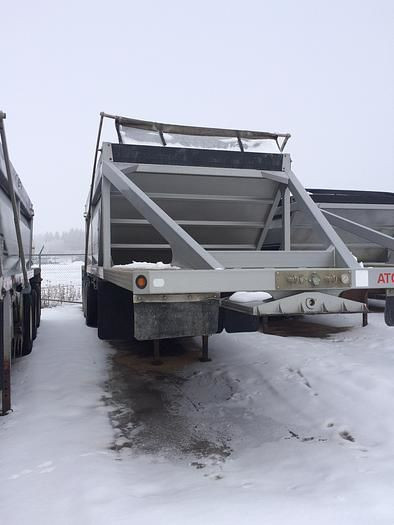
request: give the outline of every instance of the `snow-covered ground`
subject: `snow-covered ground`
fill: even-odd
[[[197,362],[198,340],[167,342],[163,350],[166,355],[163,367],[152,366],[149,344],[111,345],[98,340],[95,329],[85,327],[80,307],[75,305],[44,310],[42,322],[32,355],[18,360],[13,367],[13,414],[0,420],[0,523],[45,525],[192,524],[262,524],[377,525],[394,523],[394,330],[385,326],[381,312],[371,314],[369,326],[362,329],[360,315],[322,317],[297,323],[275,324],[271,331],[281,335],[253,334],[220,334],[211,338],[212,363]]]

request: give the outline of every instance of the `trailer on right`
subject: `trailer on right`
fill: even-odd
[[[376,285],[394,283],[394,276],[391,269],[394,264],[394,193],[389,192],[314,188],[307,188],[307,192],[347,246],[356,259],[364,268],[379,269]],[[291,209],[291,250],[319,250],[328,248],[326,239],[320,235],[309,215],[299,208],[294,200]],[[281,244],[282,207],[280,204],[267,237],[267,245],[272,249],[279,249]],[[364,291],[364,299],[373,298],[385,299],[387,294],[389,306],[391,294],[389,289],[369,288]],[[391,325],[390,318],[390,308],[386,308],[386,321]],[[345,292],[346,296],[361,297],[356,292]]]
[[[207,336],[223,331],[238,332],[258,330],[262,318],[333,313],[361,313],[365,322],[368,310],[366,298],[370,290],[386,294],[385,318],[387,325],[394,326],[394,239],[392,194],[385,194],[388,202],[358,202],[349,192],[344,203],[323,190],[306,190],[292,169],[290,155],[284,151],[289,134],[244,130],[198,127],[146,121],[101,113],[90,191],[86,211],[86,247],[83,273],[84,311],[87,324],[98,327],[98,337],[107,340],[153,340],[157,351],[160,339],[203,335],[203,361],[207,358]],[[100,142],[104,119],[114,120],[119,142]]]

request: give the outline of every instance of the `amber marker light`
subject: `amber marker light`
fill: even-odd
[[[147,285],[147,280],[145,276],[141,275],[140,275],[136,278],[135,282],[137,287],[141,289],[144,289]]]

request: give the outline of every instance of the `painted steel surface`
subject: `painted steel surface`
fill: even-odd
[[[11,202],[8,192],[8,188],[2,147],[0,142],[0,256],[2,253],[2,264],[0,264],[0,276],[4,277],[8,277],[21,271],[19,263],[18,247]],[[11,166],[14,184],[16,198],[20,205],[20,223],[23,246],[26,254],[30,254],[32,250],[31,242],[32,220],[34,214],[32,204],[14,168]]]

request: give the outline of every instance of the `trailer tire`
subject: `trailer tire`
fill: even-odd
[[[22,299],[23,303],[22,336],[23,336],[22,347],[22,356],[30,354],[32,350],[33,344],[33,315],[32,294],[24,294]]]
[[[394,326],[394,296],[388,296],[387,298],[386,296],[385,311],[384,313],[385,317],[385,321],[386,325],[390,326]]]
[[[98,312],[97,303],[97,291],[94,286],[93,282],[88,278],[86,281],[85,295],[86,321],[86,325],[90,327],[97,327]]]

